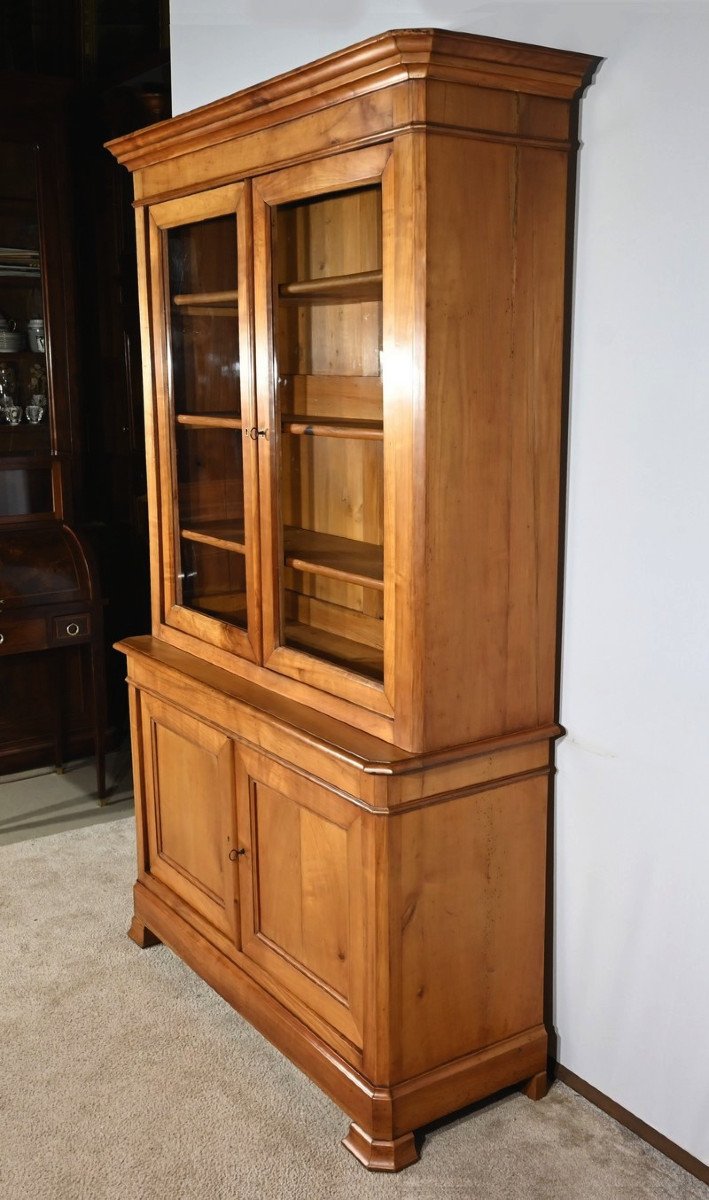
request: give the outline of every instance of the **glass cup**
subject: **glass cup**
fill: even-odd
[[[5,410],[6,418],[9,424],[14,426],[19,425],[22,419],[22,415],[23,411],[21,407],[13,404],[6,407]]]
[[[16,370],[13,364],[4,363],[0,363],[0,393],[4,399],[5,404],[12,403],[11,398],[16,394],[17,380]]]
[[[41,421],[44,413],[43,407],[37,404],[33,403],[27,406],[25,411],[28,422],[35,425]]]

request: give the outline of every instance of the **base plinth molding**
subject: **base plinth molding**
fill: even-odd
[[[547,1094],[549,1089],[550,1083],[548,1072],[544,1070],[531,1077],[526,1083],[523,1088],[524,1094],[533,1101],[537,1101],[543,1099]]]
[[[145,925],[138,917],[134,916],[128,931],[128,937],[132,940],[142,949],[148,948],[162,944],[160,939],[149,929]]]
[[[409,1132],[390,1141],[372,1138],[356,1124],[352,1122],[348,1133],[341,1143],[353,1154],[353,1156],[368,1169],[374,1171],[397,1172],[417,1161],[419,1156],[413,1134]]]

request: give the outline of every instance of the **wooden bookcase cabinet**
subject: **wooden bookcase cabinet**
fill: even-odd
[[[516,1081],[536,1097],[544,1092],[547,1044],[543,1012],[547,798],[556,725],[559,526],[566,327],[578,101],[598,61],[585,56],[457,34],[414,29],[385,35],[109,145],[135,174],[151,513],[153,636],[126,640],[138,801],[139,867],[132,935],[140,945],[165,941],[334,1097],[353,1119],[346,1146],[368,1167],[392,1171],[415,1160],[414,1128]]]

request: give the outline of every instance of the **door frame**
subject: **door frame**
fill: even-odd
[[[253,263],[250,183],[236,183],[152,205],[148,217],[149,289],[154,356],[157,439],[154,467],[156,475],[159,529],[160,619],[167,626],[256,663],[262,662],[259,566],[258,474],[256,445],[250,433],[256,423],[253,359]],[[179,528],[174,403],[169,332],[170,297],[166,243],[167,230],[232,213],[236,224],[239,304],[238,315],[243,465],[247,630],[179,604],[178,580],[179,550]]]
[[[272,209],[277,205],[378,182],[382,188],[383,296],[385,359],[388,323],[386,313],[393,297],[393,259],[389,231],[393,228],[394,200],[393,188],[394,143],[388,142],[281,169],[253,180],[254,303],[256,398],[259,429],[267,430],[267,436],[258,438],[261,535],[261,573],[263,608],[263,664],[270,669],[389,717],[394,715],[395,607],[394,599],[395,525],[394,482],[388,470],[386,376],[383,372],[384,402],[384,579],[385,583],[384,652],[384,683],[380,682],[283,644],[280,593],[280,565],[283,561],[282,522],[279,485],[280,435],[276,389],[272,255]]]

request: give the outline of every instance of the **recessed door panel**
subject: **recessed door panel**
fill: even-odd
[[[142,706],[143,734],[145,751],[150,873],[166,885],[221,931],[231,936],[236,934],[235,909],[237,893],[236,869],[229,855],[236,845],[233,805],[234,785],[232,743],[225,735],[153,697],[144,696]]]
[[[362,813],[357,807],[327,789],[254,751],[240,748],[237,753],[237,786],[240,838],[247,853],[241,858],[242,950],[297,997],[357,1045],[362,1046],[362,996],[364,949],[362,906]]]

